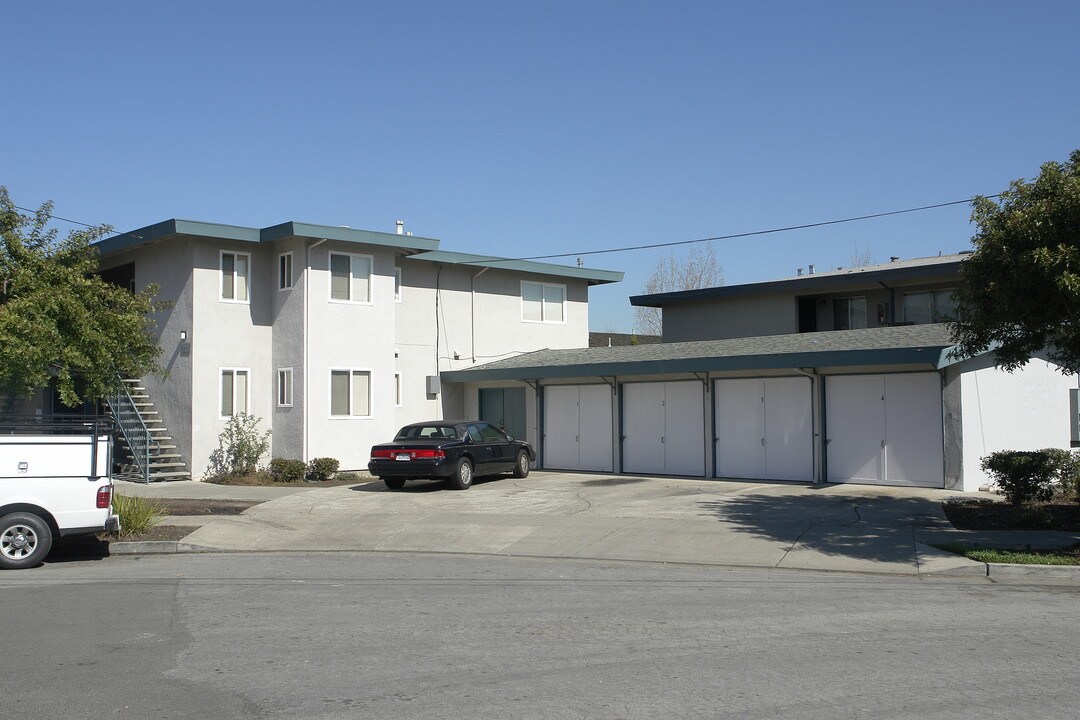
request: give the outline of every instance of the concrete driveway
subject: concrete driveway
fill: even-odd
[[[841,485],[812,486],[795,483],[766,483],[656,477],[616,476],[535,471],[525,480],[506,477],[478,481],[470,491],[456,492],[439,483],[415,482],[400,491],[389,491],[378,481],[327,489],[231,488],[193,483],[132,486],[140,494],[179,497],[276,497],[237,516],[216,518],[181,541],[186,548],[234,551],[352,551],[461,553],[687,563],[914,575],[935,572],[986,575],[985,565],[928,547],[926,541],[962,540],[941,511],[941,500],[958,493],[937,490]]]

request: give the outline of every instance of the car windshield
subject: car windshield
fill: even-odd
[[[402,428],[397,435],[395,439],[399,440],[408,439],[425,439],[429,438],[442,439],[453,439],[457,438],[457,433],[454,426],[442,425],[414,425]]]

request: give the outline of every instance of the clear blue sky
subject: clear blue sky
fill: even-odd
[[[130,230],[171,217],[263,227],[288,220],[390,231],[399,217],[414,234],[439,238],[447,250],[517,257],[686,240],[896,210],[993,193],[1080,147],[1080,2],[629,2],[574,0],[569,2],[102,2],[6,2],[1,55],[5,74],[0,120],[4,141],[0,178],[17,204],[31,208],[50,198],[63,217]],[[967,249],[972,233],[966,205],[909,215],[715,244],[728,284],[783,278],[812,262],[822,269],[850,264],[856,242],[879,261]],[[661,251],[650,250],[586,257],[587,266],[626,271],[626,281],[593,290],[591,329],[629,332],[633,316],[626,297],[640,292]]]

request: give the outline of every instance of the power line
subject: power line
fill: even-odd
[[[825,226],[915,212],[956,205],[971,203],[975,198],[965,199],[901,210],[878,213],[840,219],[755,231],[722,235],[691,240],[667,242],[600,250],[543,255],[517,258],[519,260],[541,260],[564,257],[606,254],[678,246],[704,242],[750,237]],[[1000,194],[982,196],[989,198],[998,198]]]

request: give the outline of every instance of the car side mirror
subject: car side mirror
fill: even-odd
[[[507,441],[511,441],[510,442],[514,441],[514,437],[510,435],[506,435]]]

